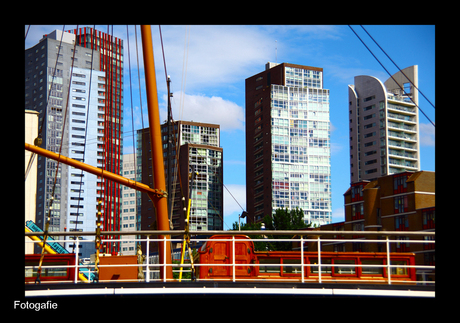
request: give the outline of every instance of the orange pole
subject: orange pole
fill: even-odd
[[[159,110],[157,89],[152,38],[150,25],[142,25],[141,28],[146,86],[148,110],[150,133],[150,139],[152,155],[154,186],[157,189],[165,191],[166,190],[163,153]],[[152,200],[156,209],[157,229],[166,231],[170,230],[166,198],[154,198]],[[164,263],[168,264],[172,264],[170,242],[168,241],[165,246],[164,242],[159,243],[160,264]],[[161,266],[161,277],[169,279],[173,279],[172,271],[172,267],[168,266],[165,273]],[[163,240],[163,234],[158,237]],[[168,238],[171,236],[165,236]]]
[[[101,169],[67,157],[33,145],[25,143],[25,149],[32,152],[37,154],[60,162],[64,164],[69,165],[87,172],[119,183],[123,185],[146,193],[150,195],[155,196],[155,194],[162,194],[162,192],[158,190],[150,188],[149,186],[139,182],[134,181],[114,173],[107,171]]]

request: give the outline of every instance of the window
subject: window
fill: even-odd
[[[407,261],[405,260],[391,260],[391,265],[395,265],[399,267],[391,267],[391,275],[401,275],[406,276],[408,275],[407,268],[408,267],[402,267],[407,265]],[[402,266],[400,267],[398,266]]]
[[[363,190],[362,192],[363,186],[364,185],[355,185],[357,186],[352,186],[351,190],[352,196],[352,202],[359,201],[357,200],[362,200],[363,194]]]
[[[394,194],[402,193],[407,192],[407,181],[408,175],[406,174],[402,174],[404,175],[395,175],[394,178]]]
[[[430,208],[423,211],[422,210],[423,225],[423,229],[428,229],[435,228],[435,208]]]
[[[353,220],[362,219],[364,218],[364,213],[363,209],[364,207],[364,203],[360,203],[358,204],[353,204],[352,207],[352,218]]]
[[[360,272],[364,275],[377,275],[382,276],[383,274],[383,260],[381,259],[363,259],[362,258],[361,263],[363,266]],[[380,267],[366,267],[363,265],[382,266]]]
[[[301,272],[301,267],[299,266],[283,266],[283,274],[300,274]],[[286,265],[301,264],[301,260],[299,259],[283,259],[283,265],[286,264]]]
[[[334,269],[334,274],[337,275],[355,275],[356,273],[356,267],[350,267],[347,265],[354,265],[355,264],[355,260],[349,259],[351,260],[339,259],[334,259],[334,263],[335,265],[340,264],[346,265],[348,266],[335,266]]]
[[[408,210],[408,199],[407,195],[405,196],[399,196],[394,198],[394,203],[395,213],[400,213],[407,212]]]
[[[395,217],[395,229],[398,231],[408,231],[409,229],[409,222],[407,214],[402,216],[399,216]]]
[[[264,259],[262,258],[258,260],[260,265],[259,269],[259,273],[270,274],[276,273],[280,274],[280,266],[269,266],[273,264],[275,265],[280,264],[280,258],[268,258]]]
[[[375,99],[375,95],[372,96],[368,97],[367,97],[363,99],[363,102],[365,102]]]
[[[328,274],[330,275],[332,271],[331,270],[332,267],[330,266],[325,266],[323,265],[331,264],[331,259],[329,258],[321,258],[321,265],[322,263],[321,270],[321,274]],[[310,269],[310,273],[313,274],[318,274],[318,266],[311,266]],[[310,264],[313,264],[317,265],[318,263],[318,258],[310,258]]]

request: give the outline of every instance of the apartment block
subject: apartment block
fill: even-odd
[[[220,146],[220,125],[187,121],[176,121],[171,124],[172,138],[168,138],[168,126],[166,122],[161,127],[165,168],[165,176],[166,184],[171,178],[171,190],[168,197],[170,202],[169,215],[171,228],[179,230],[185,229],[185,220],[186,214],[184,209],[190,196],[192,200],[190,214],[190,229],[198,231],[215,230],[223,230],[223,150]],[[141,172],[138,176],[138,180],[153,187],[153,174],[151,164],[151,156],[149,128],[138,130],[137,137],[137,164]],[[155,229],[156,217],[153,204],[146,194],[141,194],[141,230]],[[198,173],[191,188],[189,176],[193,168]],[[168,145],[171,145],[171,155],[168,155]],[[172,169],[168,170],[168,158]]]
[[[323,88],[323,68],[284,63],[280,64],[266,63],[266,70],[246,79],[246,175],[248,223],[260,222],[267,215],[272,215],[277,208],[301,208],[305,215],[304,222],[318,225],[330,223],[332,218],[331,193],[329,91]]]
[[[373,180],[382,176],[409,171],[420,171],[420,163],[419,134],[418,99],[418,92],[414,85],[418,88],[418,66],[414,65],[398,72],[384,82],[372,76],[361,75],[354,78],[354,85],[348,85],[349,100],[350,140],[350,177],[351,183],[359,182],[363,180]]]
[[[140,192],[126,186],[122,186],[122,203],[121,226],[121,231],[134,231],[140,230],[140,216],[137,215],[137,196],[140,196]],[[136,173],[137,165],[134,152],[131,154],[123,154],[123,177],[133,180],[136,180]],[[132,239],[136,238],[136,235],[123,235],[120,249],[122,255],[135,255],[137,250],[137,245]]]
[[[412,231],[435,232],[435,172],[427,171],[419,171],[417,172],[404,172],[380,177],[375,180],[352,183],[349,189],[344,193],[345,209],[345,221],[321,226],[320,230],[338,231],[334,237],[323,237],[327,238],[338,238],[339,242],[332,242],[322,243],[321,247],[323,251],[351,251],[374,252],[386,252],[386,245],[384,241],[371,243],[355,242],[340,242],[341,238],[351,239],[383,239],[382,237],[357,234],[351,237],[340,236],[340,231]],[[407,241],[424,239],[430,241],[430,237],[396,237],[389,237],[401,241],[391,244],[391,252],[413,252],[416,256],[416,264],[423,265],[435,265],[435,243],[409,243]],[[430,270],[417,269],[417,274],[422,275],[427,279],[435,273]],[[317,245],[313,243],[309,245],[309,250],[317,250]]]
[[[44,140],[41,147],[121,175],[123,118],[122,99],[123,95],[122,82],[123,41],[89,27],[76,29],[71,32],[54,31],[44,36],[38,43],[25,51],[25,109],[39,112],[39,136]],[[54,193],[54,203],[50,215],[50,231],[78,231],[85,230],[94,231],[97,200],[102,199],[102,218],[104,230],[120,230],[119,214],[121,213],[121,188],[119,184],[79,172],[74,169],[51,160],[38,156],[37,173],[36,224],[43,229],[46,220],[51,194]],[[118,253],[119,243],[104,243],[103,252]],[[79,244],[81,257],[89,257],[83,246],[88,244]],[[86,251],[94,253],[94,245]],[[66,246],[75,245],[70,241]]]

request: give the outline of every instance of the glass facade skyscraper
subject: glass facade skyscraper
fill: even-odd
[[[330,223],[332,215],[331,198],[330,146],[329,90],[323,88],[322,69],[318,68],[284,63],[280,64],[268,63],[265,71],[246,80],[246,128],[247,206],[250,222],[260,222],[265,215],[272,214],[278,208],[294,209],[298,207],[304,211],[304,222],[320,225]]]

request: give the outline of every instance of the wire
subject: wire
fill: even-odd
[[[189,48],[190,30],[190,26],[186,27],[184,41],[184,49],[183,66],[182,70],[181,91],[181,95],[179,107],[180,115],[180,120],[184,119],[183,118],[183,114],[185,102],[185,90],[187,74],[188,58]],[[188,35],[187,32],[187,27],[188,29]]]
[[[86,148],[87,144],[86,142],[89,118],[91,102],[91,92],[92,82],[93,68],[94,54],[94,50],[93,49],[91,53],[91,57],[90,74],[89,79],[88,102],[86,119],[84,140],[83,153],[83,162],[85,162],[86,154]],[[76,211],[75,227],[74,231],[77,232],[78,224],[78,220],[80,213],[80,205],[82,189],[83,182],[80,180],[78,200]],[[73,245],[72,253],[75,253],[75,248],[77,244],[77,238],[75,235],[74,239],[75,243]],[[69,84],[69,96],[70,94],[70,90],[71,84]],[[83,176],[83,170],[81,170],[81,176]],[[81,45],[81,35],[79,42]],[[95,29],[95,24],[92,28]],[[77,37],[77,35],[74,36]]]
[[[428,117],[418,105],[405,91],[394,78],[393,76],[385,67],[364,42],[350,25],[348,25],[349,27],[362,43],[366,48],[372,55],[382,67],[394,81],[415,105],[430,122],[435,128],[435,125],[433,121]]]
[[[415,88],[433,107],[434,108],[435,108],[434,104],[428,99],[416,85],[412,82],[410,78],[405,75],[405,74],[400,68],[391,58],[383,49],[377,42],[369,33],[364,27],[365,26],[360,25],[362,28],[374,42],[382,51],[390,60],[398,69],[407,79]]]
[[[25,35],[25,41],[27,39],[28,33],[31,25],[28,25]]]

